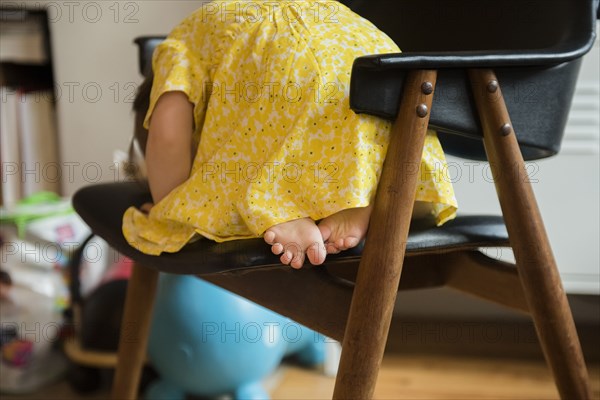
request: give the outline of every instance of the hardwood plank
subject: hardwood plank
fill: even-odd
[[[426,355],[403,355],[387,353],[383,361],[375,391],[375,398],[382,400],[416,400],[420,399],[437,400],[475,399],[514,400],[545,400],[558,399],[558,393],[553,383],[550,371],[542,359],[526,360],[510,358],[440,356]],[[292,400],[331,399],[335,381],[334,377],[327,377],[318,371],[285,364],[274,375],[267,380],[266,385],[274,400]],[[74,392],[64,380],[33,394],[17,396],[2,394],[1,400],[105,400],[109,394],[108,386],[99,392],[84,396]],[[600,363],[588,364],[591,379],[593,399],[600,399]]]
[[[529,360],[419,356],[386,355],[383,361],[375,391],[375,398],[383,400],[422,399],[504,399],[536,400],[558,399],[559,395],[549,370],[542,360]],[[296,399],[330,399],[335,379],[321,375],[316,372],[295,367],[284,366],[281,370],[278,385],[272,392],[273,399],[289,400]],[[593,398],[600,399],[600,364],[590,366],[590,374],[592,378]]]

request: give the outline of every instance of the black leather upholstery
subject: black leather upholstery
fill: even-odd
[[[138,66],[139,70],[142,75],[147,76],[151,73],[151,66],[152,57],[154,50],[158,44],[164,40],[167,36],[145,36],[134,39],[134,43],[138,45]]]
[[[570,108],[581,60],[576,60],[554,66],[516,68],[512,67],[495,69],[504,97],[525,160],[544,158],[555,154],[559,151],[568,115],[565,111]],[[446,153],[469,159],[486,160],[481,133],[481,128],[466,71],[458,68],[440,69],[430,117],[430,126],[437,130],[444,149]],[[401,68],[395,69],[388,66],[381,67],[374,58],[357,59],[352,75],[350,106],[357,112],[373,114],[392,120],[396,115],[399,105],[404,79],[408,70]]]
[[[369,19],[397,42],[404,52],[400,54],[370,55],[357,59],[352,72],[351,95],[351,107],[357,112],[367,113],[393,119],[397,112],[403,83],[407,69],[440,69],[429,125],[438,130],[445,152],[461,157],[482,160],[486,159],[481,139],[481,131],[465,69],[479,67],[494,67],[498,77],[524,158],[528,160],[551,156],[559,151],[568,114],[582,55],[589,51],[594,39],[598,0],[534,0],[525,2],[514,0],[501,0],[491,3],[467,0],[427,0],[421,1],[354,0],[348,3],[358,13]]]
[[[450,57],[448,61],[473,64],[493,62],[497,66],[555,64],[581,57],[591,45],[594,39],[595,23],[599,0],[496,0],[492,1],[470,0],[347,0],[347,5],[360,15],[370,20],[399,44],[403,52],[414,53],[444,54],[453,53],[461,56],[456,58]]]
[[[78,213],[97,235],[102,237],[119,252],[149,267],[172,273],[185,274],[207,274],[252,268],[275,266],[281,266],[278,256],[273,255],[262,239],[248,239],[218,243],[208,240],[200,240],[188,245],[178,253],[164,254],[159,257],[146,255],[128,245],[121,231],[123,213],[131,205],[138,206],[151,199],[145,186],[139,183],[130,182],[97,185],[86,187],[77,192],[73,199],[73,205]],[[431,227],[431,224],[414,225],[409,236],[407,248],[408,255],[448,251],[461,248],[469,248],[474,249],[481,246],[508,246],[508,236],[501,217],[489,217],[465,216],[448,223],[440,228]],[[328,256],[326,263],[330,264],[358,260],[363,246],[358,247],[338,255]]]

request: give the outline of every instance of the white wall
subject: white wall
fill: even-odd
[[[78,188],[89,183],[114,180],[116,174],[112,163],[114,149],[127,149],[133,126],[131,107],[132,96],[141,79],[138,71],[137,50],[133,43],[134,38],[143,35],[165,34],[189,13],[202,5],[202,1],[157,0],[115,1],[49,1],[17,0],[13,1],[2,1],[3,4],[14,3],[32,8],[47,7],[49,14],[56,89],[58,97],[57,107],[61,158],[63,167],[63,194],[70,195]]]

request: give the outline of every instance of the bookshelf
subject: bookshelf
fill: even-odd
[[[50,191],[60,194],[61,180],[61,170],[59,160],[56,121],[54,83],[47,11],[43,9],[29,10],[21,8],[0,7],[0,153],[1,171],[0,200],[3,205],[10,205],[25,197],[41,191]]]

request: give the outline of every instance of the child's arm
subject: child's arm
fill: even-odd
[[[158,202],[176,187],[188,179],[191,170],[192,160],[193,104],[189,102],[188,97],[182,92],[165,92],[158,100],[151,117],[146,150],[146,160],[149,186],[154,203]]]

